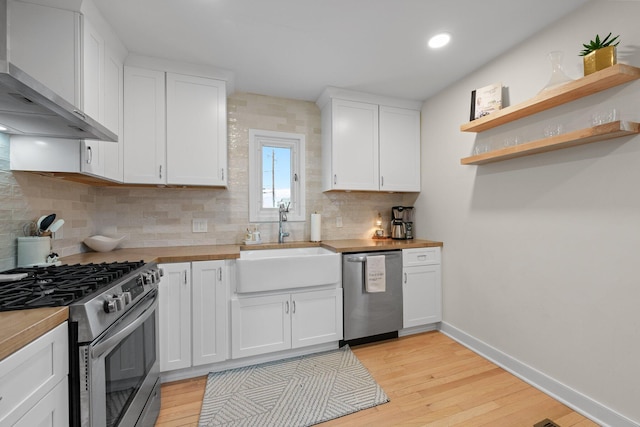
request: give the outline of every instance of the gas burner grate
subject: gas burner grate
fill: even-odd
[[[128,262],[122,262],[91,264],[81,264],[40,267],[21,267],[3,272],[7,274],[26,273],[27,277],[17,281],[0,283],[0,311],[45,307],[65,306],[85,297],[144,266],[146,262],[142,261]]]

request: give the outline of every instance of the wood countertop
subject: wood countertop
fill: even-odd
[[[390,250],[399,250],[409,248],[434,247],[443,246],[442,242],[416,239],[408,240],[378,239],[351,239],[349,240],[336,240],[317,242],[305,242],[265,243],[253,245],[215,245],[133,248],[118,249],[111,252],[88,252],[65,257],[60,260],[65,264],[88,263],[93,263],[142,260],[146,262],[169,263],[232,259],[240,258],[240,251],[247,250],[310,247],[320,246],[339,253],[346,252],[360,252]]]
[[[240,254],[240,245],[202,245],[200,246],[151,247],[147,248],[129,248],[119,249],[109,252],[88,252],[65,257],[60,260],[66,264],[135,261],[142,260],[146,262],[168,263],[233,259],[239,258]]]
[[[317,242],[264,243],[255,245],[212,245],[165,247],[131,248],[120,249],[105,253],[97,252],[88,252],[65,257],[60,260],[66,264],[78,264],[142,260],[146,262],[169,263],[232,259],[239,259],[241,250],[311,247],[320,246],[339,253],[391,250],[399,250],[409,248],[434,247],[443,246],[442,242],[415,239],[411,240],[371,239],[353,239],[349,240],[336,240]],[[58,307],[0,312],[0,360],[62,323],[68,320],[68,307]]]
[[[0,355],[0,361],[8,356],[59,325],[68,320],[68,307],[54,307],[52,308],[43,308],[0,312]]]
[[[444,243],[435,241],[417,239],[405,240],[383,239],[354,239],[350,240],[341,240],[323,241],[320,245],[339,253],[354,252],[364,252],[390,250],[397,250],[414,248],[435,247],[442,247]]]

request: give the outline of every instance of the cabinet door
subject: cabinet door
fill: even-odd
[[[130,67],[124,67],[124,109],[127,119],[124,124],[124,183],[161,184],[166,183],[165,150],[166,141],[165,124],[165,105],[164,72]]]
[[[226,186],[227,148],[226,103],[226,87],[225,82],[211,79],[170,73],[167,74],[167,184],[215,186]]]
[[[103,124],[119,136],[118,143],[108,142],[101,142],[102,147],[101,154],[104,165],[104,177],[111,180],[122,182],[123,178],[123,89],[123,60],[119,54],[107,44],[105,47],[104,70],[104,117]]]
[[[441,297],[441,265],[426,265],[422,266],[404,268],[403,281],[403,328],[417,326],[431,324],[442,320]]]
[[[12,426],[17,427],[69,427],[68,382],[66,377],[57,386],[43,398],[28,412]]]
[[[231,300],[232,323],[232,358],[237,358],[256,355],[289,349],[291,348],[291,329],[290,314],[291,306],[289,294],[262,297],[244,298],[236,298]]]
[[[342,318],[342,288],[321,291],[307,292],[292,294],[291,298],[292,338],[292,348],[296,348],[335,341],[339,341],[343,337]]]
[[[9,1],[9,26],[8,51],[12,63],[76,107],[81,107],[80,88],[81,81],[80,38],[80,14],[66,10],[20,1]]]
[[[62,382],[66,384],[69,371],[68,346],[68,332],[67,321],[0,361],[0,426],[11,425],[21,419],[45,397],[55,392],[55,387]],[[22,425],[37,425],[26,422]],[[40,410],[34,417],[39,418]],[[68,396],[65,392],[64,396],[65,400]]]
[[[373,104],[332,99],[332,121],[331,125],[332,143],[331,163],[332,163],[331,189],[338,190],[366,190],[375,191],[379,189],[378,180],[379,176],[378,143],[378,106]]]
[[[160,358],[160,370],[165,371],[189,367],[191,366],[191,278],[190,263],[177,263],[175,264],[164,264],[160,266],[164,273],[159,285],[159,336]]]
[[[225,265],[223,261],[192,262],[192,336],[193,366],[223,361],[227,359],[227,337],[228,319]]]
[[[85,16],[83,29],[84,33],[83,57],[84,75],[83,95],[84,101],[84,111],[119,136],[119,143],[88,140],[84,143],[80,169],[85,173],[105,178],[119,182],[123,181],[122,138],[123,131],[122,126],[123,58],[92,25],[90,21]]]
[[[379,126],[380,138],[380,190],[389,191],[420,191],[420,111],[384,106],[380,106]]]
[[[94,28],[88,19],[84,19],[83,26],[83,111],[90,116],[101,123],[104,122],[104,55],[105,44],[104,39]]]

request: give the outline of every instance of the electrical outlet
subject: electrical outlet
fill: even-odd
[[[342,217],[338,216],[337,218],[336,216],[336,227],[338,228],[342,228],[343,226]]]
[[[55,240],[63,239],[63,227],[60,227],[57,231],[52,233],[52,239]]]
[[[192,232],[195,233],[202,233],[207,232],[208,227],[208,223],[207,219],[193,219],[192,222]]]

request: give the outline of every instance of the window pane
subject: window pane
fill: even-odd
[[[291,198],[291,149],[287,148],[262,145],[262,188],[262,208],[277,208],[281,203],[288,204]]]

